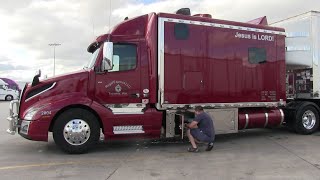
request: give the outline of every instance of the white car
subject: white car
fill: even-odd
[[[7,85],[7,83],[6,83],[0,79],[0,100],[4,100],[9,101],[16,99],[20,98],[19,97],[19,91],[17,90],[9,89]]]

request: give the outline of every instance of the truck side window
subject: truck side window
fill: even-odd
[[[249,48],[248,52],[249,52],[248,58],[250,63],[253,64],[257,64],[264,63],[268,62],[266,60],[267,55],[266,57],[266,49],[264,48],[260,48],[252,47],[254,48]]]
[[[188,39],[189,35],[189,29],[187,24],[180,23],[176,23],[174,27],[174,31],[175,37],[177,40],[184,40]]]
[[[114,72],[131,70],[136,68],[137,61],[136,63],[137,57],[137,49],[136,45],[128,44],[114,44],[113,49],[113,69],[108,72]]]
[[[0,85],[0,89],[6,90],[5,89],[3,86],[4,85]]]

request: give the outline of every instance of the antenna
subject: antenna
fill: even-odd
[[[110,25],[111,21],[111,0],[109,0],[109,26],[108,24],[109,28],[110,29],[111,29]]]
[[[93,37],[95,37],[95,31],[94,20],[92,16],[92,23],[93,33]]]

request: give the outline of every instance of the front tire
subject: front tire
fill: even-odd
[[[13,100],[13,96],[11,95],[7,95],[5,98],[6,101],[12,101]]]
[[[319,113],[316,108],[312,105],[308,105],[304,106],[302,104],[297,111],[295,119],[294,128],[294,129],[297,133],[307,135],[307,134],[311,134],[318,130],[319,126]]]
[[[97,117],[88,111],[84,109],[77,108],[75,109],[71,109],[64,112],[56,119],[53,129],[53,137],[56,144],[64,151],[71,154],[79,154],[88,152],[99,140],[100,136],[100,128]]]

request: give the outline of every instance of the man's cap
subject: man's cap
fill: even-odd
[[[201,106],[196,106],[195,109],[195,111],[203,111],[203,107]]]

